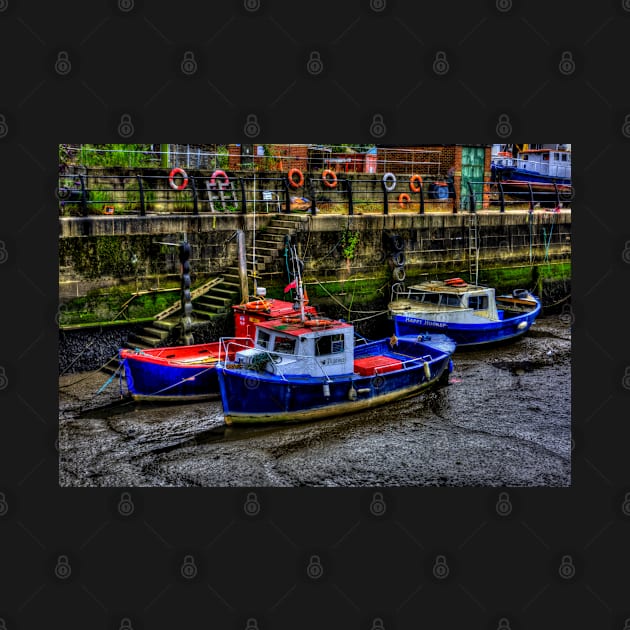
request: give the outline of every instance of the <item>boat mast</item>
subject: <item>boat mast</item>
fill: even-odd
[[[253,182],[253,238],[252,261],[253,271],[252,275],[253,281],[253,295],[257,297],[257,284],[256,261],[256,174],[254,171]]]
[[[291,245],[291,250],[293,261],[294,272],[296,276],[297,280],[297,294],[300,307],[300,317],[302,322],[305,322],[304,301],[303,290],[301,274],[299,261],[297,255],[295,245]]]

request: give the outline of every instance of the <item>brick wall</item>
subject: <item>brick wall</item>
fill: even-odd
[[[257,170],[286,172],[291,168],[299,168],[302,172],[306,172],[308,157],[308,147],[305,145],[275,144],[271,145],[265,145],[271,154],[271,156],[258,156],[258,147],[263,145],[253,144],[253,163]],[[241,146],[231,143],[228,147],[228,170],[241,170],[242,163],[241,156]]]

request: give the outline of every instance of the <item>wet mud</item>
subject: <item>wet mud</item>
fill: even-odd
[[[59,379],[59,481],[61,486],[155,487],[164,486],[240,486],[568,486],[571,482],[571,349],[570,330],[558,316],[540,317],[526,336],[516,342],[454,354],[454,370],[447,385],[380,409],[317,422],[284,426],[228,427],[224,424],[220,400],[179,405],[136,403],[120,396],[125,384],[116,378],[98,395],[109,376],[101,372],[66,374]]]

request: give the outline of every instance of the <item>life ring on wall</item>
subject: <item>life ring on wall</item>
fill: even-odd
[[[265,300],[255,300],[245,304],[244,307],[246,310],[261,311],[267,310],[270,308],[270,304]]]
[[[172,189],[179,191],[183,190],[187,187],[188,181],[188,177],[186,172],[182,168],[176,167],[171,170],[169,177],[169,184]],[[179,186],[175,183],[174,179],[177,174],[181,175],[183,179],[182,183]]]
[[[334,171],[330,169],[325,169],[322,174],[322,178],[324,185],[329,188],[333,188],[337,186],[337,177]]]
[[[304,177],[299,168],[293,168],[288,171],[288,176],[287,174],[289,184],[295,189],[303,186],[304,182]],[[293,179],[296,174],[298,176],[298,180]]]
[[[389,193],[394,190],[396,186],[396,178],[394,174],[390,172],[384,174],[382,181],[385,188]],[[387,182],[390,182],[389,186]]]
[[[401,193],[399,196],[398,200],[399,204],[399,207],[404,208],[406,208],[407,204],[411,201],[410,195],[406,193]]]
[[[214,187],[216,183],[217,178],[222,178],[224,181],[226,186],[230,184],[228,175],[222,170],[215,170],[211,176],[209,181],[211,186]]]
[[[413,174],[410,178],[410,190],[413,192],[420,192],[422,188],[422,178],[421,176],[417,174]]]

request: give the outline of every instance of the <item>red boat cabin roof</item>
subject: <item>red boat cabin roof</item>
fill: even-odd
[[[336,320],[332,320],[324,318],[320,318],[306,319],[304,323],[300,320],[298,315],[290,318],[299,320],[297,321],[285,321],[285,318],[274,319],[258,323],[257,327],[294,336],[300,336],[308,333],[326,331],[331,331],[343,329],[352,328],[352,325]]]

